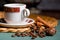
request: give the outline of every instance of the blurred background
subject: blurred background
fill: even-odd
[[[27,8],[29,8],[31,12],[32,13],[36,13],[37,14],[50,16],[54,17],[58,19],[60,19],[60,0],[0,0],[0,11],[4,11],[4,6],[2,5],[9,3],[23,3],[27,5]]]

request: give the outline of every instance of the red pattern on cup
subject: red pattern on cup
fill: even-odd
[[[5,10],[3,11],[8,12],[20,12],[20,8],[5,8]]]

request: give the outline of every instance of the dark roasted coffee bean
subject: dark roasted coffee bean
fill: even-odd
[[[44,33],[39,31],[38,34],[44,34]]]
[[[37,35],[31,32],[29,32],[32,37],[37,37]]]
[[[15,37],[17,35],[11,35],[11,37]]]
[[[47,35],[43,34],[41,35],[44,37]]]
[[[26,35],[23,33],[21,33],[21,36],[24,37]]]
[[[35,30],[33,29],[30,31],[34,33]]]
[[[37,30],[37,27],[34,27],[34,30]]]
[[[20,33],[18,32],[17,32],[14,34],[18,37],[20,37]]]
[[[38,27],[34,24],[30,24],[32,25],[34,30],[38,29],[36,28]]]
[[[40,36],[41,38],[45,37],[45,35],[41,34]]]
[[[40,32],[38,31],[40,30],[35,30],[36,33]]]
[[[30,27],[30,29],[35,29],[32,27]]]
[[[29,33],[27,33],[30,38],[31,36],[31,34]]]
[[[22,34],[22,37],[25,37],[25,34]]]
[[[26,34],[23,35],[28,36],[27,32]]]
[[[42,38],[46,36],[45,33],[46,32],[40,32],[39,31],[38,36]]]
[[[42,38],[46,36],[47,35],[40,33],[42,34],[38,34],[40,38],[41,37]]]
[[[40,30],[40,27],[37,26],[37,30]]]
[[[33,39],[35,39],[35,37],[30,38]]]
[[[17,37],[20,37],[20,35],[17,35]]]
[[[35,21],[34,25],[37,26],[37,23]]]
[[[24,34],[21,33],[20,35],[22,36]]]

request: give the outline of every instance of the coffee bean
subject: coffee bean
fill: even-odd
[[[40,32],[38,31],[40,30],[35,30],[36,33]]]
[[[15,37],[17,35],[11,35],[11,37]]]
[[[15,35],[18,37],[20,37],[20,32],[16,32]]]
[[[34,27],[34,30],[37,30],[37,27]]]
[[[37,35],[31,32],[29,32],[32,37],[37,37]]]
[[[22,37],[25,37],[24,33],[23,35],[22,33]]]
[[[35,30],[34,29],[30,29],[32,30],[30,31],[34,33]]]
[[[32,27],[30,27],[30,29],[35,29]]]
[[[25,37],[25,34],[23,33],[20,34],[22,35],[20,36]]]
[[[30,24],[32,25],[34,30],[38,29],[36,28],[38,27],[34,24]]]
[[[47,35],[43,34],[41,35],[44,37]]]
[[[33,39],[35,39],[35,37],[30,38]]]
[[[31,36],[31,34],[29,33],[27,33],[30,38]]]
[[[45,34],[38,34],[40,38],[41,37],[42,38],[46,36]]]
[[[28,36],[27,32],[26,34],[23,35]]]

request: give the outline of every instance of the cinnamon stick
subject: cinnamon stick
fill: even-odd
[[[37,20],[39,21],[45,25],[49,28],[51,27],[51,25],[45,21],[40,17],[38,15]]]

